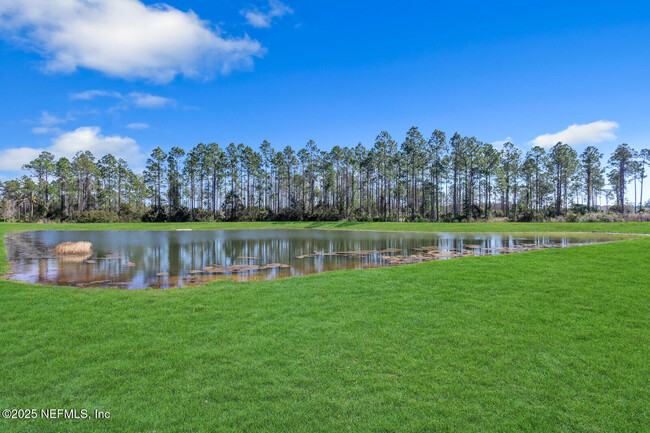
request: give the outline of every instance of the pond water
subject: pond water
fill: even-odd
[[[545,234],[460,234],[286,229],[262,230],[158,231],[48,231],[14,232],[6,235],[5,244],[12,271],[8,278],[39,284],[91,287],[115,287],[127,289],[164,288],[196,285],[217,279],[230,279],[240,281],[263,280],[311,274],[340,269],[361,269],[405,264],[475,255],[507,254],[546,248],[555,248],[611,241],[623,238],[615,235]],[[52,251],[58,243],[87,241],[92,243],[92,253],[73,256],[59,256]]]

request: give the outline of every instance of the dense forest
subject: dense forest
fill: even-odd
[[[90,152],[79,152],[70,161],[45,151],[22,168],[29,174],[2,183],[2,215],[5,221],[28,220],[109,221],[320,220],[451,221],[505,218],[514,221],[530,221],[554,219],[578,220],[582,216],[595,213],[643,213],[643,182],[646,165],[650,165],[650,149],[636,151],[626,144],[619,145],[607,159],[596,147],[590,146],[579,153],[569,145],[560,142],[548,150],[537,146],[525,152],[508,142],[500,148],[457,133],[450,137],[438,129],[427,138],[413,126],[400,144],[385,131],[378,135],[373,146],[334,147],[329,151],[320,150],[313,140],[297,151],[290,146],[276,150],[265,140],[257,150],[243,144],[218,145],[200,143],[187,152],[175,146],[166,152],[159,147],[153,150],[142,174],[135,173],[124,160],[109,154],[98,158]]]

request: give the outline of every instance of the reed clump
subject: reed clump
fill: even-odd
[[[54,247],[54,253],[61,255],[74,256],[84,255],[88,255],[92,253],[92,243],[87,241],[81,241],[77,242],[64,242],[59,244]]]

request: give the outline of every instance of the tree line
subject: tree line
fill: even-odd
[[[153,150],[142,173],[135,173],[125,160],[109,154],[97,158],[90,152],[78,152],[71,160],[45,151],[22,168],[29,174],[2,183],[2,212],[5,220],[30,220],[45,218],[53,220],[98,221],[324,220],[441,221],[474,220],[504,217],[514,221],[530,221],[604,210],[626,213],[643,211],[643,183],[650,160],[650,149],[637,151],[626,144],[619,145],[607,159],[595,146],[589,146],[580,153],[561,141],[548,150],[537,146],[525,152],[509,142],[499,147],[456,133],[450,137],[436,129],[428,138],[413,126],[400,144],[385,130],[377,136],[371,148],[360,143],[353,147],[334,146],[330,151],[321,150],[312,139],[297,151],[290,146],[277,150],[267,141],[262,142],[257,150],[243,144],[218,145],[200,143],[188,151],[175,146],[166,151],[159,147]]]

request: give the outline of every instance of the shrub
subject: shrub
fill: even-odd
[[[556,211],[555,206],[546,206],[543,211],[543,215],[542,215],[545,220],[551,218],[555,218],[556,216]]]
[[[441,221],[446,223],[453,222],[454,222],[454,217],[452,213],[445,213],[447,214],[442,214],[439,216],[440,220]]]
[[[169,216],[168,221],[173,222],[188,222],[192,221],[192,215],[190,210],[186,207],[180,207],[174,211]]]
[[[589,209],[586,205],[580,204],[573,204],[570,208],[570,212],[581,215],[585,215],[589,213]]]
[[[610,213],[611,212],[620,213],[631,213],[633,210],[632,206],[626,205],[621,210],[621,206],[617,205],[614,205],[609,208]],[[620,211],[623,210],[623,212]]]
[[[650,222],[650,214],[646,213],[641,213],[637,214],[629,214],[625,216],[626,221],[631,222]]]
[[[564,220],[566,222],[579,222],[580,215],[575,213],[571,211],[570,211],[565,215]]]
[[[191,219],[192,222],[214,222],[216,219],[214,213],[210,211],[200,208],[195,208],[190,211]],[[219,214],[219,218],[221,217]]]
[[[118,214],[120,222],[137,222],[142,220],[142,215],[143,215],[142,211],[135,206],[130,204],[126,204],[122,203],[120,207]]]
[[[78,223],[112,223],[119,222],[119,217],[117,213],[103,210],[91,210],[89,211],[85,211],[79,214],[74,216],[74,220]]]
[[[528,208],[526,208],[521,211],[518,216],[518,221],[523,222],[536,222],[543,221],[544,219],[543,215],[540,213],[535,211],[535,210]]]
[[[54,221],[63,221],[69,218],[68,216],[64,214],[63,210],[59,207],[55,206],[47,212],[46,217],[46,219]]]
[[[268,221],[272,218],[272,213],[269,208],[265,208],[254,206],[246,207],[242,212],[239,217],[239,221]]]
[[[165,211],[163,207],[152,207],[142,215],[142,222],[167,222],[167,216]]]

